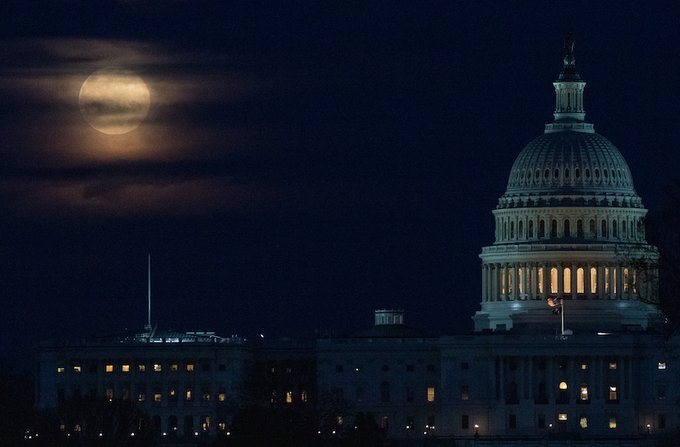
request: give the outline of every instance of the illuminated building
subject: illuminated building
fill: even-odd
[[[143,333],[85,340],[73,343],[42,343],[38,353],[39,375],[37,386],[36,407],[40,409],[56,408],[68,402],[72,404],[89,400],[130,401],[151,417],[157,431],[171,437],[210,436],[227,428],[237,403],[243,400],[246,379],[250,377],[253,359],[252,350],[238,337],[220,337],[210,332],[175,332],[150,330]],[[92,430],[87,420],[62,421],[63,431],[68,432]],[[105,422],[93,420],[91,424],[102,424]]]

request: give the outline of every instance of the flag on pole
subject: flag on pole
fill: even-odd
[[[548,297],[547,302],[548,306],[553,309],[552,310],[553,314],[557,315],[561,314],[562,310],[562,300],[557,298]]]

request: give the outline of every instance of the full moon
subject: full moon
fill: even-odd
[[[146,117],[150,106],[150,93],[148,87],[141,78],[131,71],[114,68],[105,68],[95,72],[87,78],[81,87],[79,94],[79,106],[84,119],[95,129],[105,134],[118,135],[127,133],[137,128]]]

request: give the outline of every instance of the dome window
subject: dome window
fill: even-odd
[[[578,179],[580,178],[580,170],[581,169],[577,168],[575,170],[575,178]]]
[[[622,178],[621,172],[620,169],[616,172],[618,172],[618,177],[619,179]]]
[[[608,237],[607,226],[607,221],[603,219],[601,222],[601,234],[603,238],[607,238]]]
[[[558,179],[559,177],[559,169],[555,169],[554,172],[554,179]]]
[[[584,237],[583,226],[583,221],[579,219],[578,221],[577,219],[577,236],[578,238],[582,238]]]
[[[534,237],[533,232],[533,226],[534,228],[533,222],[531,219],[528,223],[528,238],[532,238]]]
[[[530,180],[531,180],[532,175],[531,171],[527,171],[527,179]]]
[[[545,222],[544,220],[540,220],[539,224],[538,237],[540,238],[544,238],[545,236]]]
[[[594,171],[595,178],[598,179],[599,179],[600,175],[599,169],[596,168]]]
[[[552,220],[551,223],[551,228],[550,237],[553,238],[557,238],[557,222],[556,220]]]
[[[608,179],[609,175],[608,177],[608,172],[605,168],[603,171],[604,178]]]
[[[570,171],[567,167],[564,172],[564,175],[565,179],[569,179],[570,175]]]
[[[590,179],[590,171],[589,169],[585,169],[585,175],[586,179]]]
[[[547,179],[549,178],[550,174],[550,170],[547,168],[546,167],[544,174],[544,178]]]

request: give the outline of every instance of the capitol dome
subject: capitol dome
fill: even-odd
[[[658,317],[658,311],[653,304],[657,297],[656,278],[657,249],[645,242],[644,219],[647,212],[634,188],[631,172],[622,154],[609,140],[595,132],[593,124],[585,122],[583,94],[586,84],[576,71],[572,39],[565,40],[563,69],[554,84],[556,99],[553,122],[545,125],[544,133],[525,146],[511,168],[507,188],[493,212],[496,221],[495,244],[482,248],[482,309],[474,316],[475,330],[507,330],[520,327],[536,329],[557,324],[552,311],[565,309],[571,316],[569,327],[586,330],[615,330],[625,327],[647,328]]]

